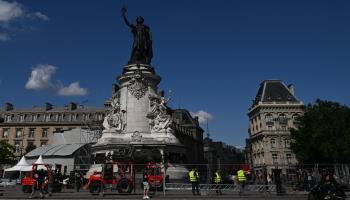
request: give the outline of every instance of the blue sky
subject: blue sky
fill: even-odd
[[[312,103],[318,98],[336,101],[350,105],[349,79],[350,49],[350,2],[345,0],[333,1],[280,0],[272,1],[249,0],[233,1],[218,0],[198,1],[172,0],[167,1],[155,0],[144,1],[118,0],[77,0],[73,1],[63,0],[20,0],[16,1],[0,0],[0,104],[10,101],[18,107],[38,106],[48,101],[60,107],[71,101],[80,102],[88,99],[88,105],[100,107],[111,94],[111,85],[129,59],[132,37],[129,28],[123,23],[120,13],[120,9],[123,2],[127,5],[129,21],[134,21],[139,14],[145,17],[145,24],[150,25],[153,36],[154,54],[152,63],[158,73],[163,79],[159,87],[166,91],[172,90],[172,100],[170,104],[173,108],[186,108],[192,112],[205,111],[214,117],[209,123],[211,135],[215,140],[221,140],[231,144],[244,146],[248,126],[247,111],[258,89],[260,82],[266,79],[282,79],[286,84],[293,83],[296,89],[296,95],[305,103]],[[45,87],[32,84],[26,86],[32,71],[41,66],[46,67],[51,75]]]

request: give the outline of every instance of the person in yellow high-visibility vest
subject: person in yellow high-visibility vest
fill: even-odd
[[[220,170],[216,170],[216,171],[214,175],[214,181],[216,189],[216,194],[219,195],[219,194],[222,195],[221,186],[220,184],[222,184],[222,178],[220,172]]]
[[[200,196],[199,189],[199,176],[198,172],[196,168],[192,168],[192,169],[188,174],[190,183],[192,184],[192,191],[193,195],[197,195],[195,194],[196,192],[198,196],[199,194]]]
[[[240,187],[239,195],[242,195],[244,193],[244,189],[246,181],[247,180],[245,174],[244,175],[244,171],[241,167],[241,169],[237,171],[238,180]]]

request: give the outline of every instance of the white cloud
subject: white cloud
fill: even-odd
[[[200,124],[204,124],[208,122],[206,121],[210,121],[215,117],[209,113],[205,111],[201,110],[199,110],[199,111],[195,113],[191,112],[191,115],[194,117],[198,117],[199,121]]]
[[[25,86],[26,89],[31,90],[47,90],[54,87],[51,81],[51,77],[53,76],[56,71],[56,67],[55,67],[51,65],[44,65],[40,64],[32,70],[31,75],[28,80]]]
[[[30,17],[28,18],[37,19],[35,18],[40,19],[44,21],[48,21],[49,19],[49,17],[44,14],[40,12],[34,12],[36,13],[31,13],[26,16]]]
[[[0,33],[0,41],[7,41],[11,39],[8,33],[4,32],[2,33]]]
[[[26,23],[16,23],[15,19],[21,18],[22,20],[29,19],[36,20],[34,19],[39,19],[44,21],[48,21],[49,19],[46,15],[40,12],[36,12],[30,13],[25,11],[27,10],[20,4],[16,2],[11,2],[3,0],[0,0],[0,30],[3,30],[0,34],[0,41],[7,41],[11,39],[10,35],[11,36],[13,32],[21,30],[29,30],[25,27],[27,27]]]
[[[88,94],[88,90],[84,88],[80,87],[79,82],[74,82],[69,85],[70,86],[64,87],[62,87],[58,89],[58,93],[56,93],[60,96],[84,96]]]
[[[45,64],[47,65],[40,64],[34,68],[33,69],[29,78],[25,86],[25,88],[29,90],[42,91],[46,91],[55,93],[56,95],[63,96],[84,96],[88,94],[88,90],[84,88],[82,88],[79,84],[79,82],[74,82],[66,86],[62,83],[53,84],[52,82],[52,78],[56,71],[57,67],[51,65]]]
[[[21,5],[15,2],[9,2],[1,0],[0,1],[0,22],[9,22],[9,21],[22,16],[24,12]]]

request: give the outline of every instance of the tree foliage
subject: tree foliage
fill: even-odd
[[[15,152],[15,148],[6,142],[4,141],[0,141],[0,163],[1,165],[8,164],[14,164],[16,162],[14,152]]]
[[[36,149],[36,146],[34,144],[30,143],[29,143],[26,148],[25,150],[26,154],[35,149]]]
[[[350,159],[350,108],[335,102],[319,100],[316,100],[315,104],[306,106],[305,114],[298,119],[298,129],[292,129],[291,132],[293,141],[291,146],[299,161],[305,163],[349,163]]]

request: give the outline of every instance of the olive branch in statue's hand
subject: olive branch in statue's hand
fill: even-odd
[[[126,6],[124,4],[121,9],[121,12],[123,16],[126,14],[127,10]]]

